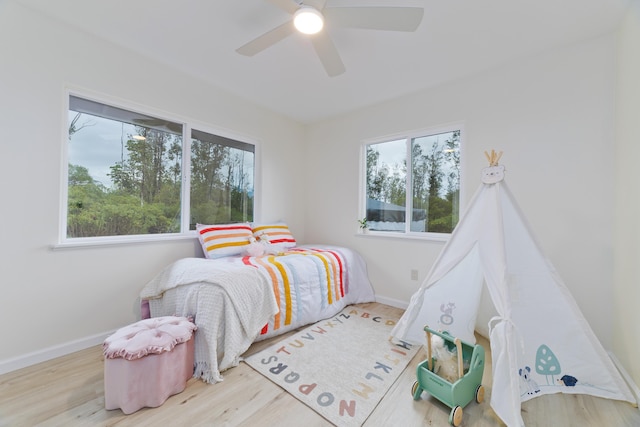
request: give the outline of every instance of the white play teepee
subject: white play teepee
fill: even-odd
[[[483,170],[483,182],[421,287],[412,297],[408,308],[392,332],[393,337],[416,343],[425,343],[424,325],[445,331],[470,343],[475,343],[474,331],[484,283],[498,314],[489,323],[493,380],[490,404],[498,416],[509,426],[524,426],[520,403],[538,395],[562,392],[586,394],[637,404],[629,388],[591,329],[576,303],[554,268],[542,253],[503,178],[504,167],[498,165],[499,155],[487,155],[491,166]]]

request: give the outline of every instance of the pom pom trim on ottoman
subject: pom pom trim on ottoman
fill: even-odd
[[[157,318],[146,319],[120,329],[106,339],[103,345],[105,360],[104,383],[105,389],[105,406],[107,410],[120,408],[126,415],[145,407],[156,407],[162,405],[170,396],[183,391],[189,378],[193,376],[194,350],[194,333],[196,326],[185,317],[166,316]]]

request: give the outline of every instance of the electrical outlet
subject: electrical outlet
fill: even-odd
[[[411,272],[411,280],[417,281],[418,279],[418,270],[414,269],[412,269]]]

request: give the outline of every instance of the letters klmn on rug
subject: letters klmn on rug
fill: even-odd
[[[390,333],[398,319],[378,314],[372,311],[351,306],[344,309],[334,317],[314,324],[245,359],[246,363],[331,422],[339,426],[358,426],[362,425],[417,352],[420,346],[398,341],[389,341]]]

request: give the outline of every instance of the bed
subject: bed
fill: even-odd
[[[296,245],[293,239],[283,243],[273,231],[267,236],[264,231],[256,231],[257,225],[248,225],[251,235],[247,244],[232,246],[226,246],[229,250],[212,254],[207,251],[221,248],[218,238],[207,239],[205,228],[197,228],[206,258],[183,258],[169,265],[144,286],[140,294],[141,300],[148,303],[151,317],[170,315],[192,317],[198,329],[195,339],[195,377],[209,383],[216,383],[223,379],[221,372],[239,364],[242,355],[253,342],[282,334],[308,324],[331,317],[348,305],[375,301],[374,293],[367,275],[366,265],[359,253],[344,247],[321,245]],[[253,236],[260,232],[266,253],[250,255],[249,248],[257,243]],[[236,234],[226,229],[220,235]]]

